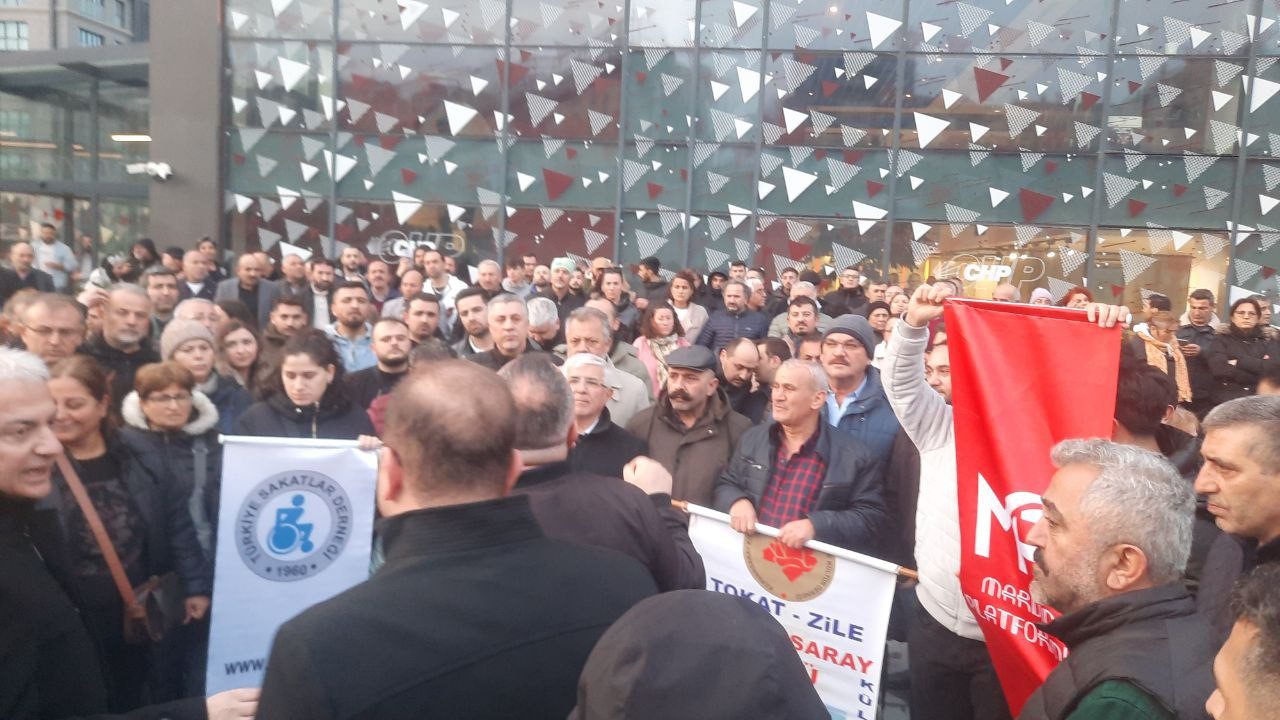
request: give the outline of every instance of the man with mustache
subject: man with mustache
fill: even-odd
[[[626,430],[647,443],[650,457],[662,464],[675,478],[671,497],[710,507],[712,498],[712,488],[723,467],[727,464],[740,438],[752,425],[749,419],[732,410],[727,397],[715,376],[716,359],[709,349],[696,345],[674,350],[667,356],[668,380],[656,403],[636,414],[626,426]]]
[[[1062,441],[1051,451],[1057,470],[1043,495],[1044,511],[1025,539],[1036,548],[1031,589],[1034,600],[1064,614],[1040,627],[1063,642],[1071,652],[1024,705],[1019,720],[1059,718],[1123,718],[1158,720],[1203,717],[1205,702],[1213,691],[1212,662],[1219,643],[1207,621],[1196,612],[1195,602],[1181,581],[1191,547],[1194,495],[1175,468],[1157,453],[1100,439]]]
[[[900,426],[882,387],[879,372],[871,363],[876,341],[875,333],[867,320],[859,314],[848,314],[835,319],[824,335],[821,356],[821,363],[827,375],[831,391],[826,397],[826,419],[834,427],[864,444],[877,460],[887,463],[893,443]]]
[[[133,390],[135,372],[143,365],[160,361],[159,356],[145,340],[150,327],[152,304],[147,292],[137,285],[121,283],[112,287],[107,296],[103,310],[103,323],[101,331],[90,336],[78,351],[96,360],[110,375],[113,406],[118,409],[125,396]]]
[[[779,541],[799,550],[807,541],[817,540],[864,553],[876,550],[881,535],[890,530],[891,521],[884,503],[882,465],[862,444],[822,422],[821,413],[828,390],[825,374],[817,364],[790,359],[782,364],[775,378],[771,407],[773,422],[752,427],[743,436],[728,467],[715,483],[713,508],[730,514],[732,528],[746,534],[754,533],[757,522],[780,529]]]

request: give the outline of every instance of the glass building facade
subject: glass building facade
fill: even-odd
[[[1259,293],[1277,302],[1280,232],[1280,3],[1275,0],[1102,0],[1086,3],[1057,0],[862,0],[622,0],[618,2],[519,0],[226,0],[224,103],[227,228],[233,246],[274,247],[282,242],[331,252],[341,242],[389,255],[418,239],[441,239],[473,260],[514,254],[610,256],[625,264],[656,254],[665,267],[721,268],[738,257],[773,274],[786,267],[840,268],[854,263],[906,283],[913,276],[958,276],[979,296],[1006,277],[1028,293],[1045,286],[1057,297],[1085,281],[1100,301],[1137,304],[1144,289],[1168,293],[1178,309],[1189,288],[1207,287],[1224,297]]]

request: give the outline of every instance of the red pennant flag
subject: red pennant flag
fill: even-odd
[[[1009,76],[982,68],[974,68],[975,81],[978,92],[979,101],[984,102],[1004,83],[1009,79]]]
[[[1049,456],[1052,446],[1063,439],[1112,436],[1120,328],[1104,330],[1086,321],[1085,312],[1063,308],[964,300],[947,302],[944,313],[950,344],[961,544],[960,580],[967,604],[980,625],[1013,715],[1018,715],[1024,703],[1067,652],[1063,644],[1034,625],[1052,619],[1057,613],[1034,602],[1029,594],[1034,550],[1024,539],[1043,511],[1040,496],[1054,472]],[[1017,353],[991,353],[998,347],[1018,347]]]
[[[1019,192],[1019,198],[1024,221],[1028,223],[1033,222],[1053,203],[1054,198],[1022,187]]]
[[[554,171],[547,168],[543,168],[543,173],[548,199],[552,201],[556,200],[573,184],[574,178],[566,174]]]

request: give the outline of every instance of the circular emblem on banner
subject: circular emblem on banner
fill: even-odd
[[[252,572],[268,580],[286,582],[301,580],[322,572],[342,554],[351,534],[352,514],[349,498],[341,486],[330,477],[313,471],[289,471],[270,476],[255,486],[241,505],[236,520],[236,541],[241,559]]]
[[[809,548],[793,549],[776,539],[760,534],[744,535],[743,554],[745,563],[751,575],[765,590],[779,598],[796,601],[807,601],[819,596],[829,587],[833,579],[836,566],[836,557]]]

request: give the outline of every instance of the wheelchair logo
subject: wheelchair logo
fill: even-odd
[[[249,569],[267,580],[285,582],[301,580],[321,572],[342,554],[350,535],[352,524],[351,506],[346,493],[338,483],[327,476],[307,470],[275,474],[257,485],[242,504],[237,517],[236,531],[239,554]]]

